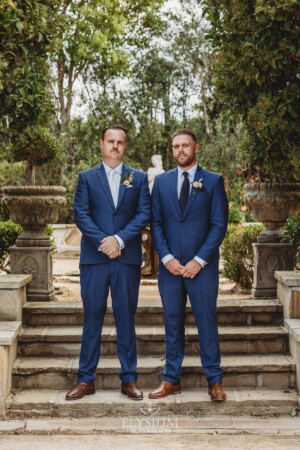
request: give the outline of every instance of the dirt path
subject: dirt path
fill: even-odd
[[[39,449],[48,450],[60,449],[69,450],[92,450],[96,449],[115,450],[151,450],[155,449],[166,450],[180,450],[184,449],[191,450],[210,450],[214,449],[230,450],[234,449],[241,450],[265,450],[268,448],[274,450],[299,450],[300,441],[299,436],[284,436],[256,435],[218,435],[196,434],[188,435],[174,434],[172,435],[109,435],[59,436],[0,436],[0,444],[1,450],[41,450]]]

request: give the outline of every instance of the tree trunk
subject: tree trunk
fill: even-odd
[[[29,185],[34,186],[35,184],[35,165],[29,162],[26,164],[25,179],[25,185]]]
[[[202,104],[203,110],[203,114],[205,126],[205,130],[206,134],[209,139],[211,138],[211,134],[209,124],[207,109],[207,105],[206,101],[205,90],[207,79],[206,75],[205,75],[204,71],[207,68],[203,68],[205,69],[200,70],[200,97]]]
[[[171,113],[170,106],[169,89],[163,99],[164,117],[164,129],[163,134],[165,142],[164,149],[163,159],[166,170],[169,170],[170,164],[170,144],[171,122]]]

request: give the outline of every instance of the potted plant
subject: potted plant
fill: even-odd
[[[2,188],[4,196],[2,202],[9,211],[11,220],[23,226],[24,230],[18,240],[35,239],[45,239],[44,233],[44,229],[47,224],[52,224],[57,221],[59,211],[66,202],[63,196],[67,190],[63,187],[57,186],[35,186],[35,173],[36,165],[40,165],[52,161],[57,155],[60,149],[58,141],[48,129],[40,126],[32,126],[24,130],[16,141],[13,150],[13,156],[15,161],[26,161],[26,165],[25,186],[11,186]]]
[[[20,135],[14,146],[14,156],[17,161],[27,160],[26,181],[30,184],[23,186],[11,186],[2,188],[3,194],[2,202],[9,212],[10,219],[15,223],[20,224],[23,229],[14,246],[10,248],[11,273],[30,273],[34,276],[28,287],[27,296],[29,300],[47,301],[54,299],[54,291],[52,277],[52,252],[50,236],[45,232],[46,226],[57,222],[59,212],[66,203],[65,195],[66,189],[60,186],[35,186],[35,166],[48,162],[54,159],[59,150],[58,142],[48,129],[38,126],[25,129]]]

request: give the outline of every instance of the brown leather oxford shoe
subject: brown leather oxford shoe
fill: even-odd
[[[129,399],[136,400],[142,400],[143,398],[143,392],[137,388],[136,382],[123,383],[122,381],[121,388],[121,392],[123,395],[127,395]]]
[[[80,382],[77,382],[76,386],[66,394],[66,400],[77,400],[84,397],[86,395],[90,395],[95,394],[95,387],[94,382],[88,384]]]
[[[150,399],[157,399],[167,397],[168,395],[175,394],[180,394],[181,392],[181,388],[180,384],[174,384],[164,381],[163,381],[159,387],[155,390],[150,393],[149,396]]]
[[[227,397],[223,389],[222,384],[215,383],[217,384],[213,384],[209,385],[208,390],[208,392],[211,398],[211,400],[216,401],[225,401]]]

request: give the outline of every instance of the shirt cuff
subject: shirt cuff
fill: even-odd
[[[161,259],[163,260],[161,260],[164,265],[166,265],[166,263],[170,261],[170,260],[174,258],[175,257],[171,254],[167,254],[166,256]]]
[[[117,240],[119,244],[121,249],[123,249],[125,246],[124,242],[118,235],[114,235],[114,236]]]
[[[195,259],[202,267],[203,269],[207,264],[207,262],[197,256],[196,256],[192,259]]]

